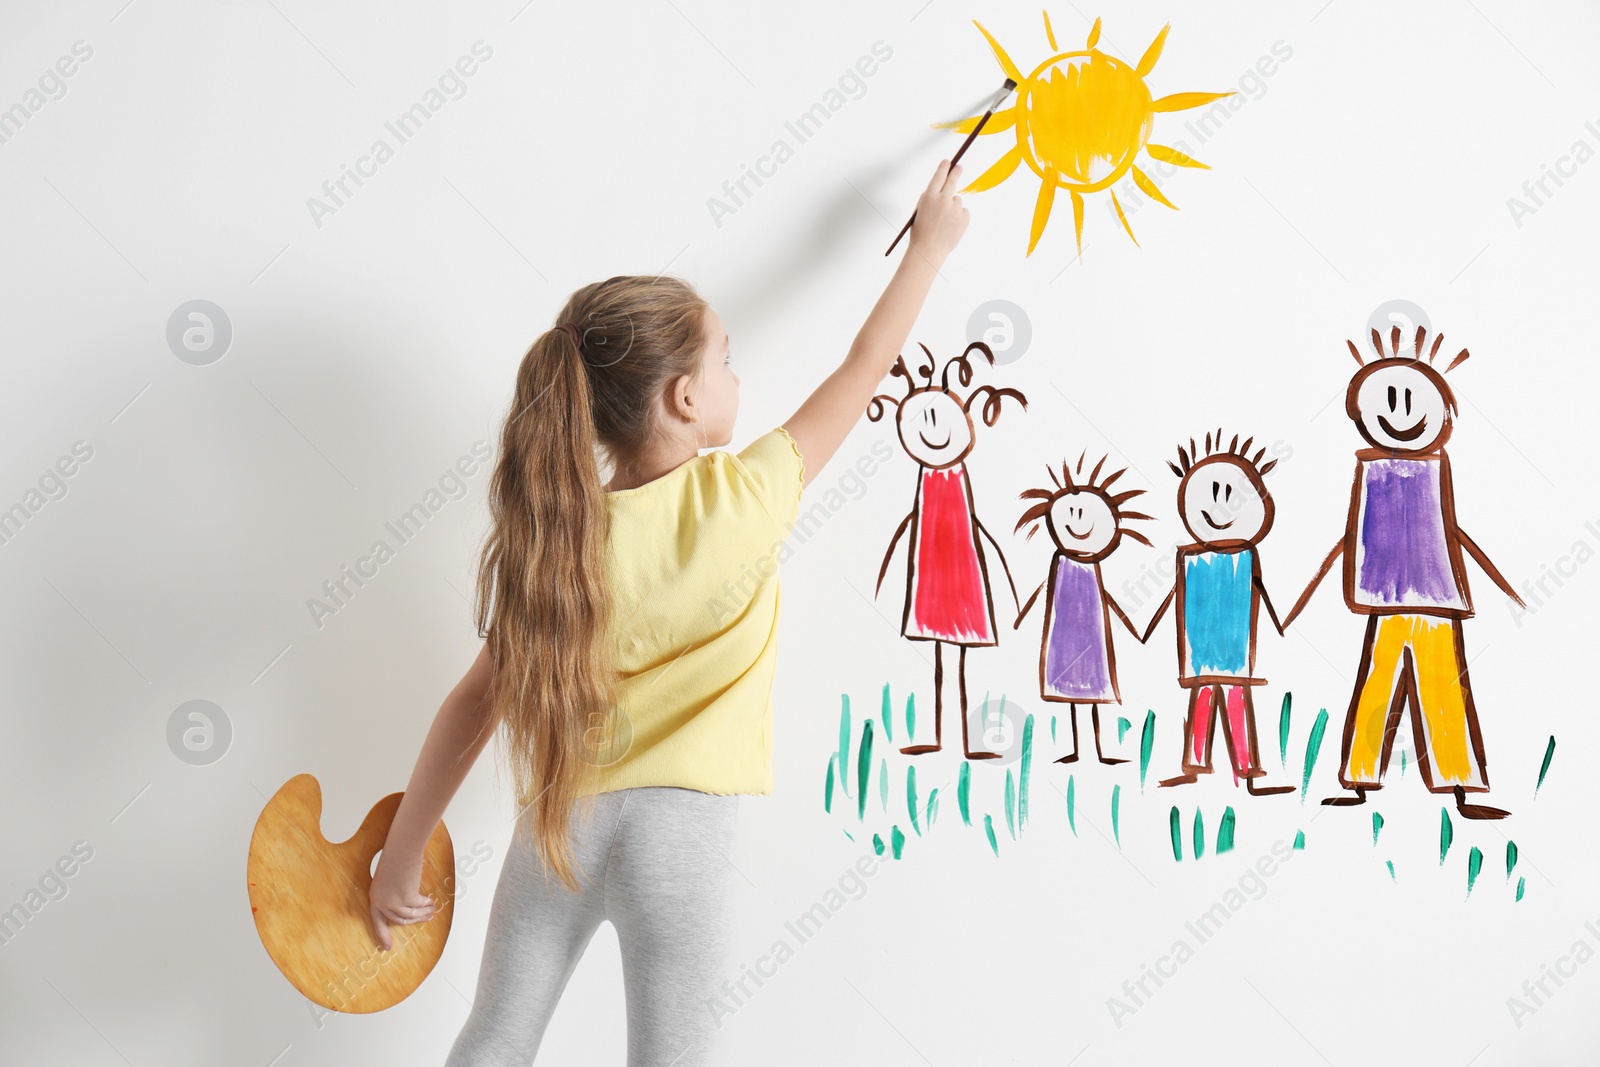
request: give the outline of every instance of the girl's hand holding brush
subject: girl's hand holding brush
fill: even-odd
[[[969,213],[957,191],[959,187],[962,168],[948,160],[941,160],[929,184],[919,199],[910,231],[910,240],[907,256],[920,256],[936,267],[941,265],[965,232],[969,221]]]

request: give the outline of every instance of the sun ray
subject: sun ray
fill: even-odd
[[[1117,215],[1129,237],[1138,247],[1139,243],[1133,233],[1117,197],[1114,189],[1109,189],[1111,200]]]
[[[1082,233],[1084,210],[1084,201],[1082,195],[1075,191],[1071,191],[1070,196],[1073,209],[1076,241],[1078,252],[1078,257],[1081,263],[1082,243]]]
[[[1054,35],[1049,16],[1047,11],[1042,12],[1048,41],[1053,52],[1059,50],[1056,39]]]
[[[1158,113],[1184,110],[1198,107],[1235,94],[1231,92],[1219,93],[1197,92],[1183,92],[1162,97],[1152,102],[1151,109]]]
[[[1211,169],[1208,165],[1201,162],[1176,149],[1167,146],[1154,143],[1146,143],[1145,150],[1152,158],[1178,166],[1202,169]]]
[[[1055,192],[1057,187],[1053,170],[1047,173],[1046,180],[1041,183],[1040,193],[1036,202],[1027,254],[1030,255],[1035,248],[1047,224],[1051,211]]]
[[[1176,206],[1163,194],[1151,179],[1136,166],[1131,168],[1131,174],[1138,188],[1154,200],[1174,210],[1178,210]]]
[[[1015,106],[993,113],[978,136],[983,136],[1012,129],[1017,117]],[[932,124],[933,129],[950,129],[962,133],[970,133],[982,118],[981,114],[959,120]]]
[[[964,188],[962,193],[982,191],[992,187],[1009,177],[1016,169],[1022,160],[1023,152],[1021,145],[1015,145],[993,164]]]
[[[1086,40],[1086,48],[1094,49],[1099,39],[1101,31],[1101,19],[1097,17]]]
[[[1142,77],[1150,74],[1161,56],[1165,41],[1170,29],[1170,22],[1158,34],[1139,61],[1136,68],[1138,74]]]
[[[993,36],[979,23],[974,20],[974,24],[984,35],[991,47],[1004,73],[1010,78],[1019,83],[1024,80],[1024,76],[1018,69],[1015,64]]]

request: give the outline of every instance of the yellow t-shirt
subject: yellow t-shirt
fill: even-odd
[[[614,662],[619,675],[617,709],[598,745],[599,779],[587,792],[603,792],[638,786],[678,786],[714,794],[771,793],[771,686],[775,670],[779,586],[777,571],[787,535],[799,512],[804,462],[792,437],[781,426],[756,439],[736,455],[718,449],[695,457],[647,485],[608,493],[610,513],[609,573],[613,600]]]

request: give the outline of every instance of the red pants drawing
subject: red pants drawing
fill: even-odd
[[[1187,716],[1183,768],[1186,773],[1212,772],[1212,740],[1218,719],[1222,722],[1235,780],[1265,775],[1257,755],[1254,715],[1248,686],[1213,684],[1193,687]]]

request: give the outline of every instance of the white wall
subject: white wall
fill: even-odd
[[[927,3],[339,4],[103,0],[93,5],[8,4],[0,20],[0,107],[10,107],[80,41],[93,52],[0,148],[6,353],[0,384],[0,508],[19,503],[74,446],[93,453],[0,549],[4,611],[0,909],[20,903],[81,840],[93,856],[0,952],[0,1061],[19,1064],[440,1062],[469,1007],[493,888],[509,837],[507,788],[483,760],[446,814],[458,851],[492,855],[463,885],[446,956],[414,996],[379,1016],[319,1018],[267,960],[246,910],[244,851],[265,798],[297,772],[322,780],[329,838],[346,838],[375,799],[403,787],[432,714],[477,650],[465,598],[485,517],[483,472],[337,614],[316,625],[305,604],[478,441],[493,442],[519,357],[573,288],[609,274],[670,270],[694,281],[728,321],[744,393],[737,446],[777,423],[841,356],[891,268],[881,254],[952,135],[928,123],[965,114],[1001,80],[975,16],[1027,67],[1049,53],[1031,5]],[[1026,308],[1035,338],[1024,356],[978,379],[1025,389],[1032,403],[982,432],[970,466],[979,508],[1027,589],[1043,575],[1048,549],[1007,534],[1046,461],[1108,451],[1149,494],[1156,552],[1129,544],[1106,567],[1113,583],[1134,579],[1179,537],[1165,461],[1176,442],[1220,423],[1289,450],[1272,477],[1279,522],[1264,547],[1270,589],[1287,604],[1339,532],[1356,436],[1336,402],[1352,369],[1344,347],[1384,300],[1411,299],[1475,358],[1450,376],[1463,405],[1453,444],[1462,520],[1519,586],[1600,543],[1593,456],[1596,163],[1587,162],[1533,212],[1515,219],[1506,201],[1576,148],[1600,149],[1595,11],[1583,5],[1296,3],[1052,6],[1063,49],[1104,16],[1103,48],[1134,61],[1168,18],[1175,24],[1151,83],[1159,93],[1240,88],[1244,104],[1202,144],[1163,114],[1156,140],[1187,140],[1210,166],[1163,182],[1180,211],[1141,207],[1129,243],[1102,197],[1091,200],[1079,266],[1064,198],[1035,255],[1023,258],[1036,183],[1021,177],[969,200],[974,220],[913,334],[941,356],[958,352],[974,307],[1000,297]],[[1276,701],[1295,691],[1290,778],[1317,707],[1332,716],[1309,799],[1243,797],[1223,773],[1175,798],[1152,781],[1176,768],[1180,717],[1169,632],[1120,654],[1127,716],[1159,715],[1151,784],[1141,794],[1135,768],[1076,767],[1079,833],[1071,833],[1042,717],[1028,829],[994,856],[945,793],[937,826],[882,869],[723,1026],[722,1063],[1116,1063],[1583,1063],[1600,1058],[1600,964],[1586,963],[1520,1019],[1507,1006],[1528,981],[1600,948],[1591,786],[1595,567],[1583,563],[1519,620],[1479,574],[1467,647],[1502,824],[1463,824],[1444,866],[1437,863],[1438,807],[1410,772],[1368,810],[1325,810],[1361,627],[1326,589],[1288,639],[1262,638],[1264,752],[1277,772]],[[772,795],[743,805],[736,959],[753,967],[864,851],[854,818],[820,804],[842,692],[867,715],[885,681],[932,713],[924,651],[898,638],[899,600],[866,601],[885,545],[914,491],[915,466],[897,451],[786,565]],[[620,967],[605,931],[582,964],[546,1038],[549,1062],[621,1060]],[[493,56],[333,214],[315,219],[307,204],[479,40]],[[1037,618],[970,660],[974,702],[1002,690],[1036,713]],[[1165,825],[1170,805],[1240,813],[1234,853],[1174,863]],[[164,336],[174,309],[201,298],[225,310],[232,345],[209,366],[178,360]],[[189,699],[214,701],[232,727],[224,759],[193,767],[168,747],[168,720]],[[1185,928],[1298,828],[1308,843],[1204,945]],[[815,136],[799,146],[785,128],[879,42],[893,53]],[[1134,1014],[1115,1020],[1107,1002],[1184,939],[1196,951]],[[707,202],[784,137],[797,151],[731,216]],[[812,498],[892,430],[863,420]],[[995,814],[1004,774],[978,766],[973,803]],[[1526,898],[1504,877],[1504,837],[1518,841]],[[1108,839],[1111,784],[1122,783],[1121,851]],[[1293,53],[1258,82],[1247,75],[1279,42]],[[1559,749],[1536,802],[1533,783],[1549,735]],[[1463,865],[1474,844],[1486,862],[1469,899]],[[918,773],[949,784],[956,763],[929,757]],[[1003,137],[974,148],[970,173],[1000,153]]]

